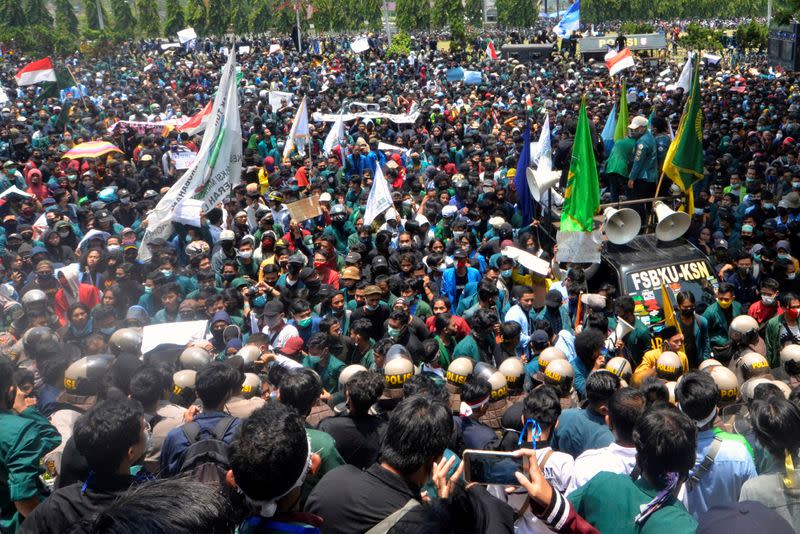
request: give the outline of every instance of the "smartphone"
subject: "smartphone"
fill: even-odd
[[[528,467],[527,456],[516,457],[512,452],[502,452],[466,449],[463,454],[465,480],[469,483],[474,482],[480,484],[494,484],[510,486],[520,486],[515,476],[516,471],[527,475]]]

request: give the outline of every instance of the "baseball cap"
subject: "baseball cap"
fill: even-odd
[[[531,336],[531,342],[535,347],[539,348],[543,348],[549,345],[550,341],[547,334],[544,330],[539,329],[534,331]]]
[[[279,348],[278,351],[280,353],[287,356],[293,356],[300,352],[303,348],[304,342],[302,338],[298,336],[294,336],[287,339],[283,347]]]
[[[223,230],[220,234],[220,241],[234,241],[235,239],[235,235],[233,231],[231,230]]]
[[[716,239],[714,243],[714,247],[717,248],[722,248],[727,250],[728,248],[728,242],[724,239]]]
[[[561,292],[556,289],[551,289],[547,294],[545,298],[545,305],[551,307],[556,307],[560,306],[563,302],[563,296]]]
[[[378,286],[374,285],[368,285],[364,290],[364,295],[365,297],[377,295],[378,296],[382,296],[382,292]]]
[[[360,254],[356,252],[351,252],[346,255],[345,259],[345,263],[356,263],[360,262],[362,258]]]
[[[332,200],[331,194],[327,192],[323,192],[320,196],[319,198],[319,202],[331,202]]]

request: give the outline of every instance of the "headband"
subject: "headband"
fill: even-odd
[[[487,396],[471,404],[463,401],[461,402],[459,412],[459,416],[464,417],[470,417],[474,411],[479,409],[488,403],[491,395],[487,395]]]

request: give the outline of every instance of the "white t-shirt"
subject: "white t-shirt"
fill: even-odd
[[[574,459],[568,454],[553,451],[549,456],[545,465],[541,466],[542,459],[551,450],[550,446],[536,450],[536,456],[545,478],[558,492],[565,493],[573,482],[574,474]],[[521,518],[515,521],[515,534],[544,534],[553,532],[528,509]],[[486,490],[497,498],[509,504],[515,511],[519,511],[528,499],[528,494],[522,488],[518,488],[518,493],[506,494],[504,485],[489,485]]]
[[[632,447],[623,447],[613,442],[608,447],[586,450],[575,459],[573,484],[568,490],[568,494],[583,486],[596,475],[601,472],[610,472],[620,474],[629,475],[635,467],[636,461],[636,450]]]
[[[299,336],[299,333],[295,326],[286,323],[273,339],[273,334],[267,325],[263,327],[262,331],[270,340],[270,350],[278,350],[284,347],[289,338]]]

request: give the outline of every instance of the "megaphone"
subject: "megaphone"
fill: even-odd
[[[634,330],[633,326],[620,317],[617,317],[617,324],[615,329],[616,339],[623,339],[626,335]]]
[[[559,182],[561,175],[561,171],[540,172],[532,168],[528,167],[526,171],[526,176],[531,193],[533,197],[537,202],[540,201],[544,193]]]
[[[605,233],[611,243],[618,244],[623,244],[627,243],[637,236],[640,230],[642,225],[640,216],[635,210],[627,208],[621,209],[616,209],[612,207],[607,207],[604,211],[604,223]]]
[[[654,202],[654,208],[658,222],[655,232],[657,238],[662,241],[670,241],[675,240],[687,232],[691,223],[691,218],[687,213],[675,211],[660,201]]]

